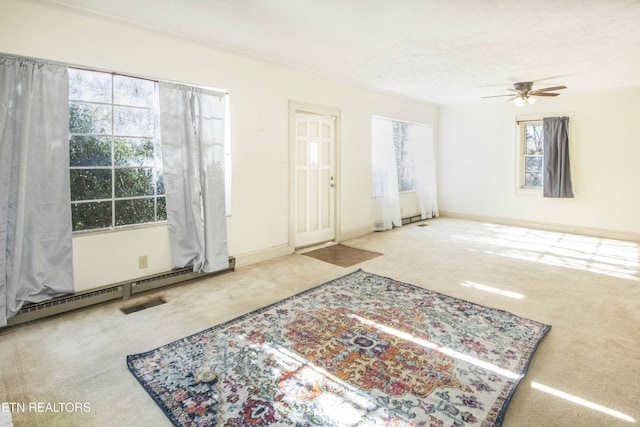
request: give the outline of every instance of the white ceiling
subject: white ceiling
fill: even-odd
[[[565,84],[568,88],[564,93],[635,86],[640,86],[640,0],[262,0],[35,0],[40,2],[97,13],[106,18],[115,18],[188,37],[204,43],[312,71],[362,85],[438,104],[479,102],[479,97],[506,93],[513,83],[521,81],[538,81],[534,88]],[[504,102],[504,97],[480,102]]]

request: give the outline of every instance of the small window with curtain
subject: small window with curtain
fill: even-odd
[[[535,194],[540,194],[546,197],[573,197],[570,162],[569,157],[569,117],[522,116],[517,118],[517,138],[516,189],[525,192],[531,191]]]

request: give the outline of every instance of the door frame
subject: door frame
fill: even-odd
[[[324,106],[295,101],[289,101],[289,209],[289,225],[288,246],[292,253],[296,251],[295,241],[296,207],[296,195],[295,191],[296,177],[296,159],[295,155],[296,143],[296,113],[304,113],[335,117],[334,136],[334,174],[336,186],[334,193],[334,242],[338,239],[340,227],[340,197],[341,181],[340,160],[341,110],[333,107]]]

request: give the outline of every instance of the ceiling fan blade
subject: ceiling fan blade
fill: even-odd
[[[553,91],[557,90],[566,89],[566,86],[553,86],[555,87],[551,87],[539,89],[534,90],[534,92],[542,92]]]
[[[502,97],[509,96],[513,96],[513,94],[507,94],[503,95],[499,95],[489,96],[481,97],[481,99],[489,98]]]
[[[510,102],[518,98],[520,98],[520,96],[517,96],[513,97],[506,101],[509,102]]]
[[[543,97],[545,96],[552,97],[560,95],[559,93],[552,93],[544,92],[540,93],[536,91],[530,93],[530,96]]]

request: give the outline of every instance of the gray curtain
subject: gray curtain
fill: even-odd
[[[39,302],[74,291],[69,170],[68,119],[68,75],[66,67],[24,59],[0,56],[0,326],[6,325],[7,319],[17,313],[25,302]]]
[[[572,184],[569,154],[568,117],[549,117],[543,119],[544,145],[544,164],[543,193],[544,197],[567,198],[574,198]]]
[[[228,260],[225,203],[225,173],[224,130],[225,94],[189,86],[160,82],[159,91],[160,102],[162,153],[170,244],[174,265],[178,268],[193,265],[193,272],[212,272],[228,268]]]

